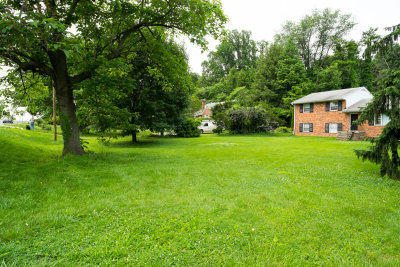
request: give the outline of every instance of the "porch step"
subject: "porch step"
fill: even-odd
[[[364,140],[365,136],[365,132],[361,132],[343,131],[339,131],[337,136],[337,140],[342,140],[346,141],[351,140]]]
[[[353,132],[349,131],[339,131],[337,136],[337,140],[343,140],[348,141],[346,140],[351,140],[351,139],[353,136]]]

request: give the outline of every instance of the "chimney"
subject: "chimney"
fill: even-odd
[[[206,101],[204,98],[202,101],[202,109],[203,111],[206,105]]]

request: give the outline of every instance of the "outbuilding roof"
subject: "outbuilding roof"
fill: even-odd
[[[345,97],[358,91],[363,90],[368,90],[364,87],[356,87],[358,88],[354,88],[335,90],[331,91],[319,92],[310,94],[292,102],[292,106],[294,104],[303,104],[308,103],[325,102],[339,100],[345,100]]]
[[[348,113],[357,112],[361,112],[363,108],[365,108],[367,105],[372,99],[362,99],[349,107],[343,110],[343,112]]]

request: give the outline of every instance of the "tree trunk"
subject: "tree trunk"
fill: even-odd
[[[57,93],[57,97],[60,107],[60,115],[59,113],[61,123],[63,139],[64,139],[64,144],[62,156],[70,153],[74,155],[80,155],[85,154],[80,142],[80,137],[79,128],[76,116],[76,108],[73,99],[72,89],[64,88],[59,88]]]
[[[132,132],[132,143],[137,143],[137,132],[138,131],[134,130]]]
[[[57,98],[60,108],[60,119],[64,144],[62,156],[65,156],[66,154],[81,155],[85,153],[80,142],[80,137],[79,128],[76,116],[76,109],[73,97],[73,91],[69,76],[68,76],[66,59],[65,54],[61,51],[51,54],[50,58],[55,71],[55,75],[53,79]]]

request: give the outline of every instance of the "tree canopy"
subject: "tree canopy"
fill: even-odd
[[[0,2],[0,63],[13,67],[17,70],[36,73],[46,77],[50,77],[54,84],[60,109],[64,141],[63,155],[68,153],[80,154],[84,152],[80,144],[79,131],[73,94],[81,82],[92,77],[97,68],[112,60],[134,54],[137,45],[153,35],[160,28],[167,30],[168,34],[184,34],[190,37],[191,41],[204,47],[207,43],[204,37],[209,34],[218,37],[226,20],[222,11],[220,2],[215,0],[190,0],[186,1],[172,0],[168,1],[156,0],[147,1],[143,0],[130,1],[126,0],[94,1],[75,0],[71,1],[11,0]]]
[[[350,14],[340,14],[339,10],[333,11],[329,9],[325,9],[322,11],[318,10],[314,10],[311,15],[307,15],[304,17],[297,23],[289,21],[283,26],[282,33],[277,36],[277,38],[284,42],[290,39],[294,41],[298,49],[299,54],[303,61],[306,69],[310,69],[314,64],[318,63],[318,65],[323,66],[328,56],[335,48],[336,43],[345,37],[345,36],[355,25]]]
[[[248,70],[255,67],[258,55],[259,48],[259,44],[251,38],[252,32],[244,30],[240,32],[236,30],[227,33],[226,37],[222,41],[217,47],[215,51],[211,51],[208,56],[208,60],[202,63],[203,71],[203,75],[208,85],[219,82],[224,77],[229,74],[232,69],[240,71],[243,70]]]

